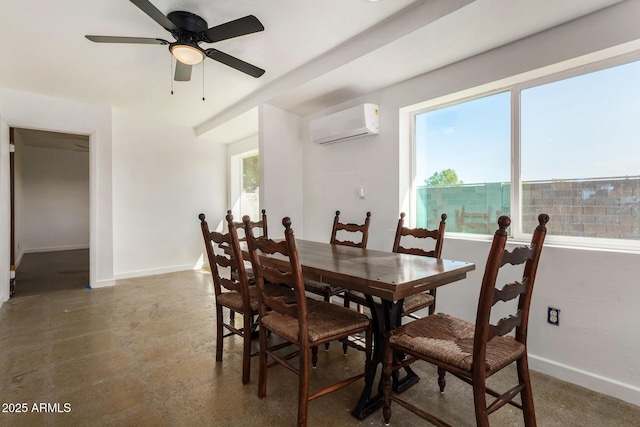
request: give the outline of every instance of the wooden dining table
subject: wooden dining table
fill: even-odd
[[[365,385],[360,397],[352,413],[356,418],[363,419],[382,406],[381,383],[383,353],[383,335],[401,323],[403,298],[466,278],[467,273],[475,269],[473,263],[351,247],[298,239],[296,239],[299,258],[305,278],[319,281],[352,290],[359,291],[365,294],[371,311],[373,326],[373,347],[371,368],[365,377]],[[409,375],[404,378],[403,389],[407,388],[420,379],[410,370]],[[382,304],[375,304],[372,295],[382,298]],[[378,386],[374,389],[377,378]]]

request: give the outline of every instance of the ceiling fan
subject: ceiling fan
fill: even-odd
[[[256,78],[262,76],[266,70],[260,68],[213,48],[203,49],[198,45],[202,43],[212,43],[265,30],[264,26],[255,16],[251,15],[209,28],[207,22],[199,16],[189,12],[181,11],[173,11],[166,16],[147,0],[129,0],[155,21],[172,34],[176,41],[172,42],[158,38],[129,37],[88,35],[84,36],[91,41],[99,43],[116,43],[168,45],[171,53],[177,59],[174,80],[179,81],[189,81],[191,77],[192,65],[196,65],[208,57]]]

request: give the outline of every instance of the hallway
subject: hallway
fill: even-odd
[[[89,249],[47,252],[28,253],[24,255],[16,271],[16,280],[15,284],[16,298],[27,296],[39,295],[66,290],[85,289],[89,284]]]

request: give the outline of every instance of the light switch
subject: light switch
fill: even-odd
[[[358,194],[360,199],[365,199],[366,193],[365,189],[364,187],[360,187],[358,190]]]

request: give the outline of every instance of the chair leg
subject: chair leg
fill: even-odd
[[[242,380],[243,384],[248,384],[250,380],[251,347],[253,317],[251,313],[243,313],[243,357]]]
[[[312,366],[314,370],[317,366],[318,356],[318,348],[317,346],[312,348]]]
[[[268,367],[267,365],[268,359],[267,352],[268,344],[267,342],[268,330],[261,324],[259,328],[260,351],[259,356],[259,381],[258,394],[259,398],[263,398],[266,396],[267,376],[267,371]]]
[[[327,292],[324,297],[324,301],[328,303],[331,303],[331,298],[330,291],[327,291]],[[328,351],[329,349],[330,343],[328,342],[326,343],[325,344],[325,351]]]
[[[441,393],[445,393],[444,392],[446,385],[446,380],[445,376],[446,374],[446,370],[440,367],[437,368],[438,374],[438,383],[440,390]]]
[[[475,409],[476,419],[476,427],[490,427],[487,408],[486,395],[486,385],[484,375],[474,375],[473,382],[474,405]]]
[[[430,291],[430,293],[434,298],[434,302],[428,307],[428,311],[429,315],[433,315],[435,312],[436,306],[436,302],[435,297],[436,299],[436,293],[437,291],[438,290],[434,289]]]
[[[222,361],[223,347],[223,313],[222,306],[216,304],[216,361],[218,362]]]
[[[520,384],[524,384],[524,388],[521,392],[521,397],[525,427],[537,427],[530,378],[528,367],[528,359],[526,353],[522,358],[517,361],[517,371]]]
[[[310,374],[309,369],[309,348],[307,343],[303,344],[301,342],[299,358],[299,379],[298,402],[298,421],[297,423],[298,427],[305,427],[307,426],[309,395],[309,378]]]
[[[392,387],[392,379],[394,356],[395,351],[390,348],[387,338],[384,339],[383,358],[382,387],[383,401],[383,414],[385,425],[389,425],[390,421],[391,413]]]
[[[350,309],[350,301],[345,291],[343,298],[343,306],[348,309]],[[348,345],[344,343],[342,345],[343,349],[343,353],[346,357],[348,349]]]

